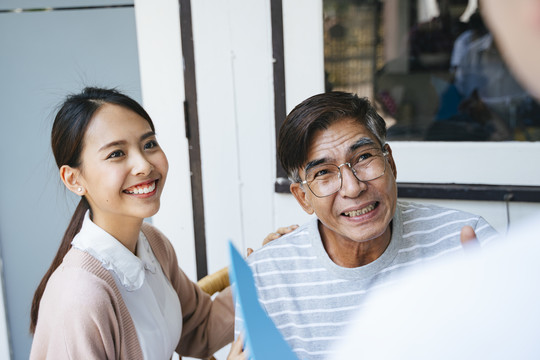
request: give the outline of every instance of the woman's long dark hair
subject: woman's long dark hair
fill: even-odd
[[[154,132],[155,130],[151,118],[139,103],[114,89],[87,87],[80,93],[68,96],[63,103],[54,120],[51,135],[51,146],[58,168],[65,165],[75,168],[81,166],[81,154],[84,146],[83,139],[89,124],[97,110],[104,104],[112,104],[121,106],[135,112],[147,121]],[[80,231],[85,214],[90,208],[86,198],[82,197],[76,209],[66,230],[57,253],[51,265],[42,279],[35,292],[31,307],[30,322],[30,332],[34,333],[38,319],[39,305],[49,278],[62,262],[64,257],[71,247],[71,243],[76,234]]]

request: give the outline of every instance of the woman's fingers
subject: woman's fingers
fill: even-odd
[[[263,241],[263,246],[270,242],[279,238],[283,235],[289,233],[298,228],[298,225],[294,224],[286,227],[281,227],[276,230],[276,232],[273,232],[267,235]]]

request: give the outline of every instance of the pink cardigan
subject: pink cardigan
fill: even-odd
[[[124,359],[135,360],[143,358],[141,349],[132,320],[111,274],[102,266],[101,262],[85,252],[72,248],[65,256],[63,262],[50,278],[40,304],[38,320],[31,351],[30,359]],[[220,293],[214,301],[184,274],[178,266],[176,255],[172,246],[166,237],[153,226],[143,222],[142,232],[146,235],[151,247],[165,274],[178,294],[182,309],[182,334],[176,350],[180,355],[203,358],[209,356],[233,340],[234,324],[234,309],[230,288]]]

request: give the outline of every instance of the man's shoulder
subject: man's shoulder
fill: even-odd
[[[482,216],[461,210],[429,204],[424,204],[402,201],[398,201],[399,219],[403,234],[410,241],[420,241],[420,238],[424,238],[424,241],[430,242],[434,239],[445,237],[454,234],[447,242],[459,242],[459,236],[461,229],[465,226],[471,226],[474,230],[477,236],[478,240],[482,243],[495,239],[498,235],[496,231]]]
[[[461,210],[432,204],[420,203],[399,200],[397,204],[404,222],[417,218],[423,218],[430,217],[434,219],[436,218],[445,216],[459,218],[479,218],[481,216]]]

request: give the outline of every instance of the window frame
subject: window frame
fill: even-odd
[[[540,142],[523,142],[519,141],[499,142],[441,142],[419,141],[390,141],[398,169],[398,193],[399,197],[418,198],[507,201],[540,202],[540,166],[534,166],[538,161],[535,155],[540,155]],[[312,34],[312,42],[320,42],[319,46],[299,41],[305,33],[306,29],[293,25],[296,8],[288,2],[283,3],[282,0],[271,0],[272,12],[272,38],[274,53],[274,82],[276,143],[279,130],[291,105],[290,93],[297,94],[303,93],[308,95],[298,99],[293,99],[295,104],[310,95],[324,91],[324,78],[319,85],[311,85],[311,89],[306,89],[302,78],[284,66],[306,66],[305,58],[319,59],[310,67],[312,72],[317,72],[324,77],[324,60],[319,60],[324,56],[321,50],[323,40],[321,31],[316,30]],[[278,159],[276,154],[276,168],[275,193],[289,193],[290,182]],[[319,11],[319,20],[322,24],[322,0],[310,1],[311,12],[306,10],[307,3],[303,1],[295,5],[304,7],[303,11],[312,14]],[[300,51],[304,52],[301,58],[293,56]]]

